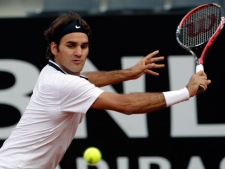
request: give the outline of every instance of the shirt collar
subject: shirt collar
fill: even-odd
[[[49,60],[48,64],[57,70],[65,74],[68,74],[60,68],[60,66],[51,60]]]
[[[63,73],[64,74],[68,74],[63,70],[62,70],[60,66],[51,60],[49,60],[48,65],[51,66],[57,70]],[[80,77],[85,79],[88,80],[88,78],[86,76],[80,75]]]

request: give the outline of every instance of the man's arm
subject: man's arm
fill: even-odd
[[[157,64],[154,62],[158,62],[164,60],[164,57],[162,56],[155,56],[160,52],[158,51],[154,51],[139,61],[137,64],[130,68],[122,70],[105,71],[91,72],[83,72],[82,75],[86,76],[90,82],[94,84],[99,87],[119,83],[124,81],[136,79],[140,77],[144,74],[146,73],[154,76],[158,76],[160,74],[150,69],[157,68],[163,68],[164,66],[164,64]]]
[[[163,93],[138,93],[120,94],[108,92],[103,92],[96,100],[92,105],[91,108],[95,109],[106,110],[113,110],[127,115],[136,114],[141,114],[149,112],[152,112],[166,107],[167,105]]]
[[[169,107],[173,105],[187,100],[191,97],[195,96],[197,94],[198,88],[201,84],[202,85],[204,86],[205,90],[207,90],[207,86],[211,83],[211,80],[208,80],[206,74],[202,71],[192,75],[188,83],[185,88],[178,90],[174,91],[170,91],[159,93],[140,93],[120,94],[108,92],[103,92],[95,101],[92,105],[91,108],[95,109],[108,110],[112,110],[125,114],[129,115],[134,114],[139,114],[152,112],[163,108]]]

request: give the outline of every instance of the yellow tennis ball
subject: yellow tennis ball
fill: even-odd
[[[87,148],[84,152],[83,157],[88,164],[93,165],[97,163],[101,160],[102,156],[102,155],[99,149],[95,147],[91,147]]]

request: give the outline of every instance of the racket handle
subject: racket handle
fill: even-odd
[[[198,89],[197,93],[201,93],[204,92],[205,89],[204,86],[200,85]]]
[[[198,64],[196,67],[196,73],[202,70],[204,71],[204,68],[202,64]]]
[[[196,72],[198,72],[202,70],[204,71],[204,68],[202,64],[198,64],[196,67]],[[200,85],[198,89],[197,93],[201,93],[204,92],[205,89],[204,86]]]

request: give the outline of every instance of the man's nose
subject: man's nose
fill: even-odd
[[[74,55],[77,56],[81,56],[82,52],[81,46],[80,48],[79,46],[75,48]]]

